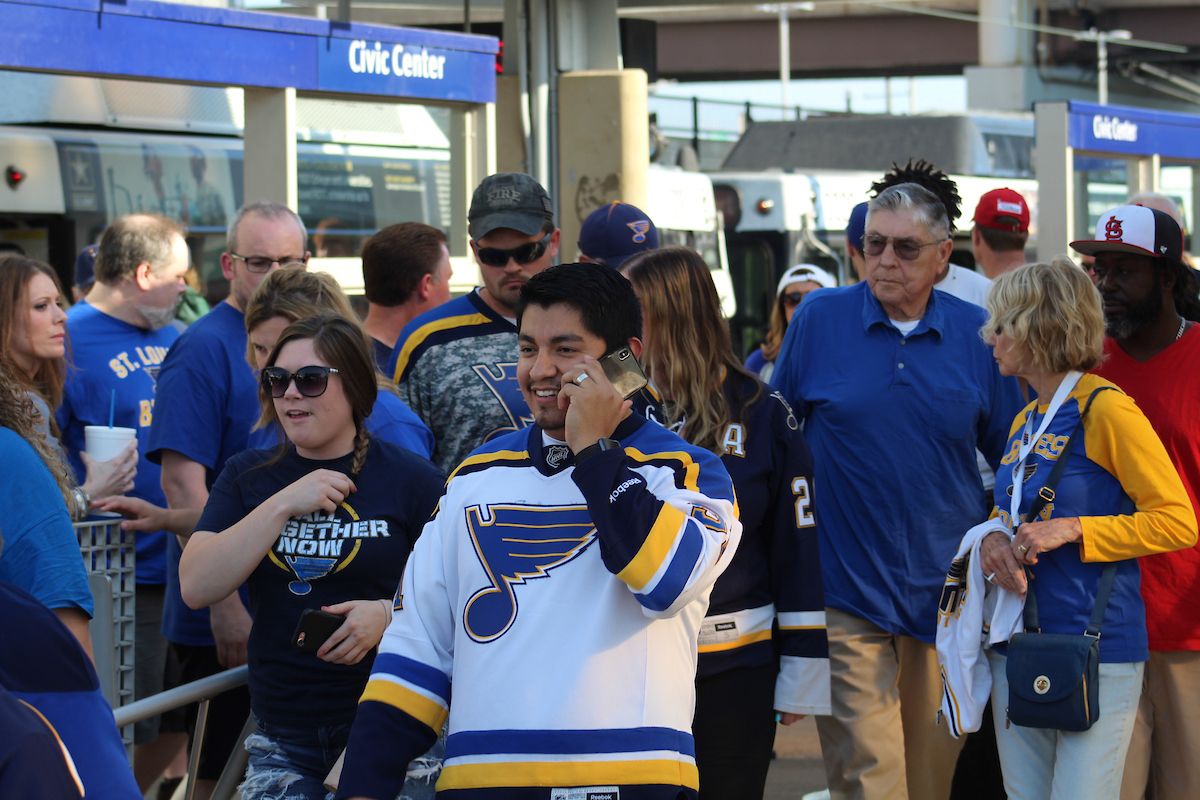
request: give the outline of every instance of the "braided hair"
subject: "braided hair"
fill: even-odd
[[[876,196],[884,190],[893,186],[905,183],[915,183],[930,191],[942,202],[945,207],[951,233],[955,231],[955,222],[961,215],[961,197],[953,180],[945,172],[923,159],[910,160],[902,167],[893,162],[892,168],[880,180],[873,183],[871,187],[872,196]]]
[[[328,365],[337,368],[343,391],[350,406],[355,431],[351,476],[359,474],[365,465],[370,439],[365,427],[365,421],[373,409],[378,394],[378,384],[374,363],[365,334],[357,323],[338,314],[324,313],[293,322],[282,333],[272,349],[267,361],[268,366],[274,365],[283,347],[291,341],[311,339],[316,352]],[[277,413],[268,386],[260,384],[259,393],[262,412],[259,422],[260,426],[279,424]]]

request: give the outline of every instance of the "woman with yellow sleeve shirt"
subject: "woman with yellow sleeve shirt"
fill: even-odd
[[[1009,725],[999,710],[1008,704],[1004,646],[989,651],[996,731],[1006,791],[1011,798],[1117,797],[1148,653],[1145,612],[1140,592],[1137,557],[1191,546],[1197,539],[1196,518],[1181,481],[1151,425],[1132,400],[1113,384],[1088,373],[1101,359],[1104,330],[1100,296],[1085,273],[1068,261],[1029,265],[998,278],[990,294],[984,335],[991,344],[1002,374],[1022,377],[1037,396],[1013,421],[1008,448],[996,477],[994,513],[1012,529],[1015,513],[1026,516],[1071,437],[1075,436],[1053,495],[1036,519],[1020,525],[1011,539],[1005,533],[991,533],[981,544],[981,564],[986,578],[1011,592],[1026,593],[1026,569],[1032,577],[1043,633],[1079,634],[1087,628],[1104,566],[1116,563],[1115,578],[1100,630],[1099,719],[1088,731],[1074,732]]]

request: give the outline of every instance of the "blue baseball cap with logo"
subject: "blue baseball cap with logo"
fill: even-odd
[[[646,213],[631,204],[620,202],[613,202],[592,212],[583,222],[578,242],[581,253],[589,259],[617,268],[628,258],[638,253],[659,247],[659,237],[657,229]]]

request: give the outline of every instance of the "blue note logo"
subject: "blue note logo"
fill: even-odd
[[[274,546],[267,554],[273,564],[294,577],[287,585],[290,592],[299,597],[312,592],[312,582],[328,575],[342,571],[352,563],[359,553],[364,539],[389,538],[388,521],[380,519],[361,519],[356,511],[345,501],[334,514],[318,512],[287,520]]]
[[[474,593],[467,603],[463,615],[465,632],[476,642],[483,643],[494,641],[506,633],[516,621],[518,605],[515,587],[530,580],[549,577],[550,571],[567,563],[584,551],[595,539],[594,528],[586,505],[570,506],[489,505],[485,507],[473,506],[466,509],[466,523],[477,555],[489,581],[488,585]]]
[[[483,441],[488,441],[500,435],[528,427],[534,422],[519,388],[516,373],[516,362],[474,365],[473,369],[496,398],[508,419],[509,424],[495,429],[486,434]]]

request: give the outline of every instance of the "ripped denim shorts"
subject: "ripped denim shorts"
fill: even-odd
[[[245,780],[240,788],[242,800],[333,800],[334,795],[323,787],[324,780],[348,742],[351,724],[305,729],[284,728],[257,721],[257,729],[245,740],[245,748],[249,756]],[[445,734],[444,730],[431,750],[411,763],[402,793],[397,800],[433,800],[436,780],[439,775],[444,750]]]

